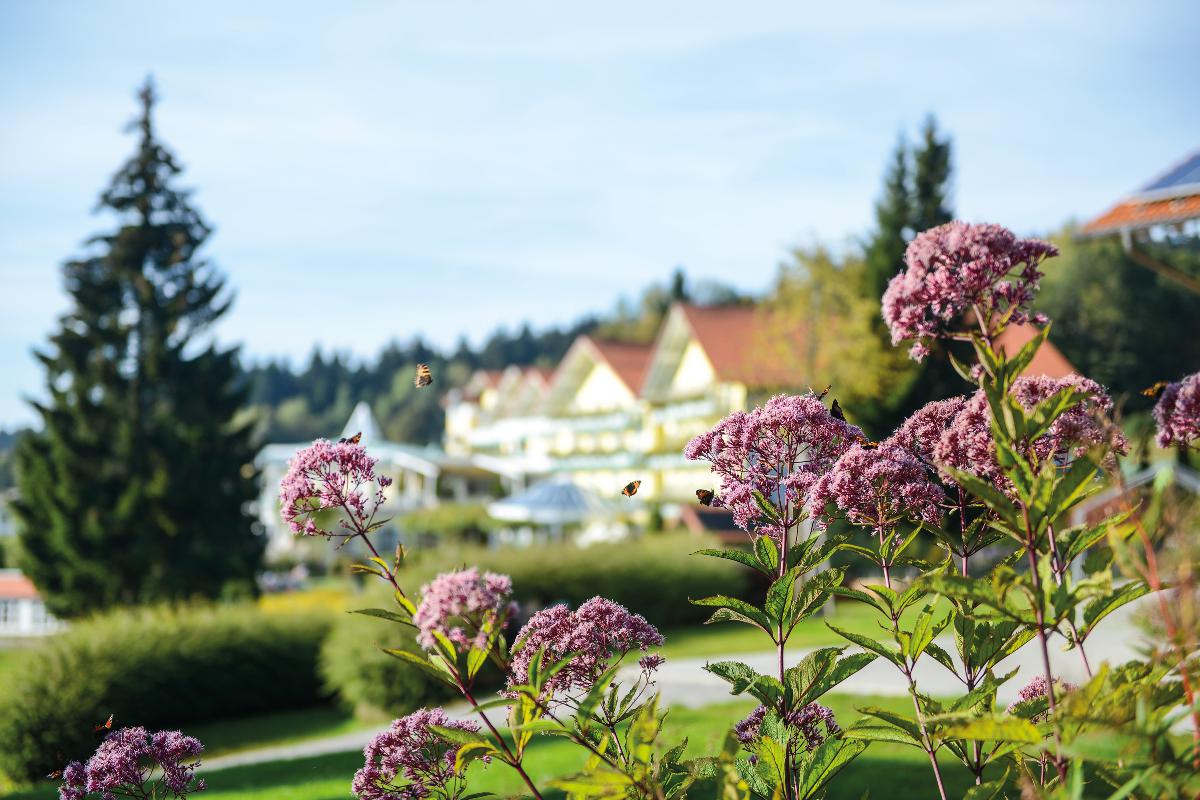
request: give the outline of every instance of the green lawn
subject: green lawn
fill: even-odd
[[[205,774],[210,789],[200,796],[208,800],[347,800],[350,778],[362,764],[362,755],[354,752],[221,770]],[[927,798],[935,794],[928,762],[920,751],[896,745],[874,745],[835,782],[830,798],[857,800],[870,788],[871,796],[899,800]],[[664,741],[674,743],[686,736],[689,740],[689,754],[698,755],[715,751],[729,726],[747,713],[753,703],[737,702],[693,710],[679,709],[671,711]],[[550,778],[570,772],[580,764],[580,753],[566,741],[545,738],[530,748],[528,768],[538,785],[544,785]],[[831,695],[824,701],[833,708],[844,725],[858,718],[856,707],[871,704],[905,712],[908,698],[862,697]],[[508,795],[520,792],[520,780],[501,764],[486,767],[477,765],[471,788]],[[967,776],[944,760],[950,796],[961,796],[967,785]],[[3,800],[30,800],[53,797],[53,788],[49,784],[37,789],[5,795]],[[704,798],[712,796],[712,787],[699,787],[691,796]],[[230,742],[228,734],[218,733],[218,741]],[[549,796],[562,796],[552,791]]]
[[[311,739],[337,735],[366,727],[380,727],[380,721],[373,724],[356,719],[353,714],[339,707],[320,707],[311,709],[293,710],[235,720],[188,725],[186,732],[200,739],[205,745],[206,754],[213,756],[263,747],[293,743]]]
[[[764,633],[748,625],[725,622],[712,625],[707,625],[663,631],[665,643],[660,652],[667,658],[687,658],[717,656],[773,650],[775,646]],[[882,635],[876,623],[877,616],[867,607],[859,603],[845,602],[837,604],[837,609],[828,616],[818,614],[797,624],[788,643],[789,647],[797,648],[845,644],[849,644],[825,625],[826,621],[853,632],[876,636]]]

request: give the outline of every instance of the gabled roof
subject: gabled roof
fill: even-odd
[[[1047,339],[1038,350],[1028,367],[1023,371],[1022,376],[1043,376],[1058,379],[1076,373],[1076,369],[1054,345]],[[995,343],[997,351],[1002,351],[1009,356],[1013,356],[1038,333],[1038,329],[1032,325],[1009,325],[997,338]]]
[[[697,341],[708,357],[719,380],[743,382],[754,388],[782,388],[795,385],[797,376],[785,359],[778,357],[777,349],[771,344],[781,336],[788,336],[798,349],[809,338],[803,326],[791,326],[785,330],[772,320],[768,311],[762,308],[747,305],[702,307],[680,303],[679,308]]]
[[[602,360],[608,364],[634,396],[638,395],[653,352],[653,345],[598,340],[588,336],[582,337]]]
[[[1180,223],[1200,218],[1200,151],[1197,151],[1146,184],[1131,196],[1084,225],[1079,234],[1083,236],[1099,236],[1138,230],[1156,226]]]

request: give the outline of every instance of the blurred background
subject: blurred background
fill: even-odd
[[[526,609],[603,592],[675,630],[691,655],[737,649],[693,628],[705,616],[674,601],[725,582],[727,594],[756,592],[744,574],[681,561],[705,539],[740,540],[727,515],[694,502],[709,473],[682,458],[682,445],[720,418],[781,391],[832,388],[850,420],[880,438],[923,402],[964,391],[942,351],[919,366],[889,344],[878,301],[914,233],[952,219],[995,222],[1057,244],[1037,304],[1054,322],[1039,374],[1083,373],[1110,388],[1133,447],[1124,467],[1136,488],[1169,463],[1187,492],[1200,487],[1189,465],[1153,446],[1144,387],[1200,369],[1200,48],[1200,6],[1190,2],[837,3],[618,3],[568,8],[552,3],[33,3],[0,2],[0,642],[0,673],[76,676],[80,718],[187,721],[170,688],[138,698],[120,676],[146,667],[121,660],[81,678],[70,654],[114,630],[190,626],[209,673],[241,658],[238,641],[291,653],[291,684],[264,668],[232,670],[194,721],[249,720],[232,739],[269,740],[281,728],[326,734],[424,702],[432,690],[330,615],[365,590],[346,573],[355,552],[293,537],[278,521],[276,487],[291,455],[314,438],[361,434],[393,484],[380,543],[412,548],[414,584],[451,562],[491,564],[512,574]],[[15,784],[46,771],[36,752],[0,764]],[[0,738],[29,727],[37,712],[0,709]],[[361,664],[389,675],[390,695],[362,676]],[[37,671],[17,659],[59,647]],[[430,366],[432,386],[414,386],[417,364]],[[301,715],[255,725],[283,707]],[[64,722],[63,748],[80,738]]]

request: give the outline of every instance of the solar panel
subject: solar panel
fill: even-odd
[[[1200,151],[1198,151],[1141,189],[1139,193],[1159,192],[1177,187],[1200,184]]]

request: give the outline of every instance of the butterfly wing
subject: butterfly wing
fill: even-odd
[[[634,480],[627,484],[622,490],[622,494],[628,497],[634,496],[637,492],[641,484],[641,480]]]

